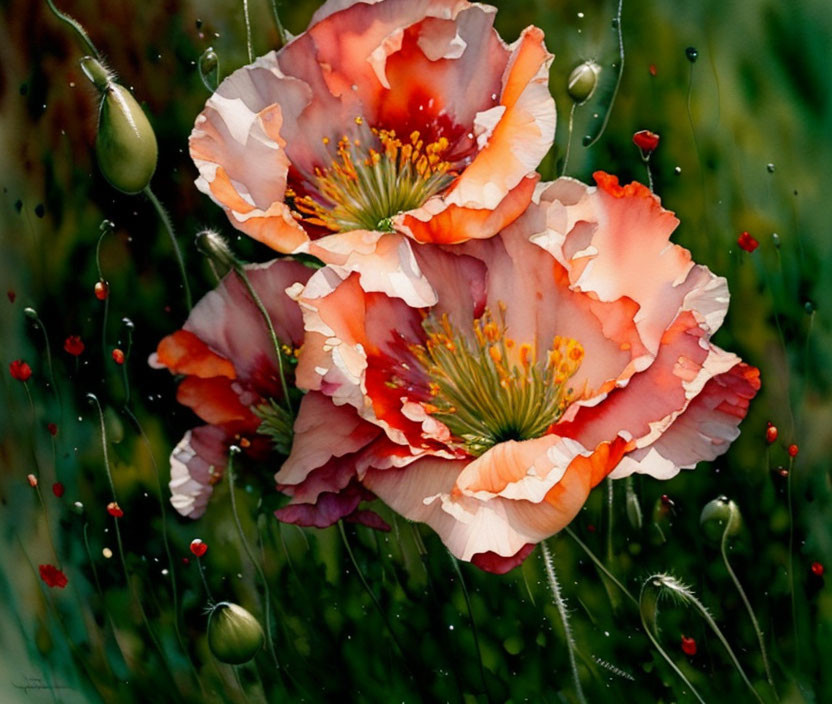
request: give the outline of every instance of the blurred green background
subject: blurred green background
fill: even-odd
[[[237,670],[217,662],[207,649],[204,587],[188,544],[198,536],[210,546],[201,564],[214,597],[239,602],[265,622],[261,584],[232,522],[227,483],[219,484],[206,521],[180,519],[167,503],[168,453],[195,418],[174,403],[175,380],[145,364],[157,341],[184,322],[184,300],[169,242],[148,200],[115,193],[93,163],[96,96],[77,65],[82,53],[74,35],[36,0],[0,0],[0,109],[2,253],[0,257],[2,380],[0,506],[0,701],[123,702],[169,701],[578,702],[561,624],[537,549],[522,567],[501,578],[453,561],[432,532],[381,511],[394,527],[390,535],[347,524],[345,535],[360,570],[358,575],[337,527],[322,531],[280,525],[272,518],[271,467],[245,468],[236,487],[243,527],[266,571],[278,671],[267,651]],[[601,87],[591,101],[575,111],[568,174],[587,181],[596,168],[646,182],[645,170],[631,135],[646,128],[662,135],[651,163],[656,191],[682,221],[674,239],[730,282],[732,308],[715,341],[761,369],[763,386],[729,454],[665,483],[638,478],[633,487],[644,517],[641,529],[628,518],[624,483],[615,483],[611,513],[603,484],[573,524],[574,532],[635,595],[648,575],[669,571],[689,586],[710,610],[764,701],[772,701],[751,621],[718,553],[699,529],[699,511],[720,493],[739,502],[744,529],[731,544],[730,560],[760,621],[781,701],[832,702],[832,672],[824,665],[832,648],[832,590],[813,562],[832,570],[832,427],[830,307],[832,268],[827,165],[832,163],[832,8],[827,1],[624,0],[621,26],[625,60],[620,87],[601,138],[585,149],[606,119],[620,64],[615,2],[498,2],[497,28],[511,42],[528,23],[543,27],[555,58],[550,83],[560,111],[556,147],[540,168],[546,178],[557,176],[569,136],[566,78],[577,62],[593,58],[603,67]],[[190,242],[195,232],[209,225],[233,237],[222,211],[197,191],[185,140],[208,95],[195,66],[205,48],[215,47],[223,76],[246,62],[243,2],[221,0],[145,2],[66,0],[59,5],[82,22],[114,70],[146,108],[161,146],[153,187],[176,225],[196,296],[213,286],[209,270]],[[695,700],[644,635],[637,608],[599,572],[575,540],[564,533],[550,541],[576,644],[578,667],[587,701],[682,702]],[[666,601],[660,611],[661,644],[707,701],[753,701],[718,640],[693,608]],[[124,566],[105,506],[109,496],[96,409],[85,394],[100,398],[121,518]],[[249,0],[257,55],[278,44],[269,1]],[[286,4],[281,15],[290,32],[302,32],[318,3],[302,0]],[[37,564],[58,562],[70,578],[65,590],[47,589],[37,575]],[[25,358],[35,371],[27,390],[7,374],[7,364]],[[67,335],[80,334],[87,346],[78,363],[61,349]],[[270,253],[242,237],[234,245],[247,259],[264,261]],[[106,305],[95,297],[98,244],[101,269],[112,290]],[[742,230],[761,242],[752,255],[735,246]],[[764,433],[769,420],[779,428],[779,440],[768,448]],[[681,635],[696,638],[697,655],[683,654]],[[129,352],[124,368],[111,361],[114,346]],[[25,479],[39,470],[42,501]],[[791,442],[801,449],[792,465],[785,449]],[[67,487],[60,499],[50,489],[56,479]],[[100,237],[102,220],[112,220],[115,230]],[[26,305],[37,310],[39,324],[23,314]],[[688,46],[699,50],[695,64],[685,58]]]

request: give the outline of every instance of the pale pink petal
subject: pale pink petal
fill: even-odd
[[[215,426],[201,426],[188,431],[172,452],[170,458],[170,477],[171,504],[181,515],[196,519],[203,515],[213,490],[213,486],[221,477],[227,464],[227,450],[230,439],[224,430]]]

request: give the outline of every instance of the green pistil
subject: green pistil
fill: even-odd
[[[293,437],[293,428],[294,418],[283,406],[276,403],[274,399],[268,399],[268,401],[252,409],[252,411],[261,421],[257,430],[257,434],[268,436],[272,441],[275,450],[282,455],[288,455],[291,449]]]

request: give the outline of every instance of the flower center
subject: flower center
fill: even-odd
[[[447,426],[461,447],[473,456],[479,456],[498,443],[510,440],[527,440],[542,436],[562,415],[575,396],[573,390],[567,383],[580,366],[584,355],[583,347],[574,339],[555,336],[549,349],[540,356],[534,345],[517,343],[506,335],[506,325],[495,321],[487,308],[482,317],[473,321],[473,337],[461,334],[454,329],[445,314],[438,322],[429,316],[422,324],[428,337],[423,344],[411,346],[411,350],[429,377],[430,401],[422,403],[424,409]]]
[[[252,412],[261,420],[257,430],[258,434],[267,436],[271,439],[274,448],[279,454],[288,455],[291,449],[293,437],[293,427],[294,419],[287,409],[273,399],[268,399],[264,403],[252,408]]]
[[[307,195],[298,198],[289,188],[286,195],[294,200],[294,208],[304,221],[337,232],[358,229],[392,231],[391,219],[398,213],[420,207],[428,198],[445,188],[455,176],[450,163],[441,157],[450,145],[445,136],[425,145],[419,131],[413,131],[407,140],[399,138],[394,130],[370,128],[367,140],[342,137],[337,144],[336,155],[330,167],[316,170],[314,181],[319,197]],[[359,127],[364,122],[360,117],[355,120]],[[376,145],[365,148],[365,142]],[[324,137],[324,144],[329,144],[329,139]]]

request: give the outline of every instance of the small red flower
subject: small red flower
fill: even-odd
[[[94,287],[94,293],[96,298],[101,301],[106,300],[109,294],[109,285],[104,280],[99,280]]]
[[[655,77],[657,74],[657,68],[655,64],[650,64],[649,68],[649,72],[651,76]]]
[[[66,575],[59,569],[53,565],[43,564],[38,566],[41,579],[50,587],[64,588],[68,582]]]
[[[16,292],[12,289],[8,289],[7,294],[8,300],[9,298],[10,303],[14,303],[16,298]]]
[[[31,377],[32,371],[30,366],[24,360],[14,360],[9,365],[9,370],[12,377],[18,381],[25,382]]]
[[[687,655],[693,657],[697,652],[697,645],[695,639],[691,637],[687,637],[683,635],[681,637],[681,647],[683,652]]]
[[[738,236],[737,241],[738,245],[744,250],[750,253],[754,251],[759,246],[759,242],[746,231],[744,231]]]
[[[47,429],[51,436],[55,437],[58,433],[58,426],[54,423],[48,423],[47,425]]]
[[[120,348],[115,348],[112,352],[112,359],[116,364],[121,365],[124,363],[125,357],[124,353]]]
[[[207,544],[202,541],[203,540],[197,538],[193,540],[190,544],[190,549],[193,554],[198,558],[203,556],[206,552],[208,548]]]
[[[123,517],[124,513],[120,506],[115,502],[110,502],[107,506],[107,511],[112,517],[119,518]]]
[[[795,458],[798,454],[799,450],[799,448],[797,444],[792,444],[788,447],[787,451],[789,455],[791,458]]]
[[[58,498],[60,498],[64,495],[65,491],[64,485],[60,482],[55,482],[52,487],[53,494]]]
[[[79,335],[72,335],[67,337],[64,344],[64,350],[69,354],[76,357],[81,355],[85,348],[84,344]]]
[[[819,562],[816,561],[812,563],[810,570],[813,574],[818,577],[822,577],[824,573],[824,566]]]
[[[769,422],[766,431],[766,441],[770,444],[774,443],[778,437],[778,428]]]
[[[190,562],[189,558],[185,557],[182,558],[182,563],[186,565],[188,565]]]
[[[37,477],[33,474],[28,474],[27,477],[28,482],[32,488],[37,487],[38,483],[38,481]]]
[[[659,135],[648,130],[642,130],[635,133],[633,137],[633,142],[642,152],[646,156],[652,153],[658,146],[660,139]]]

